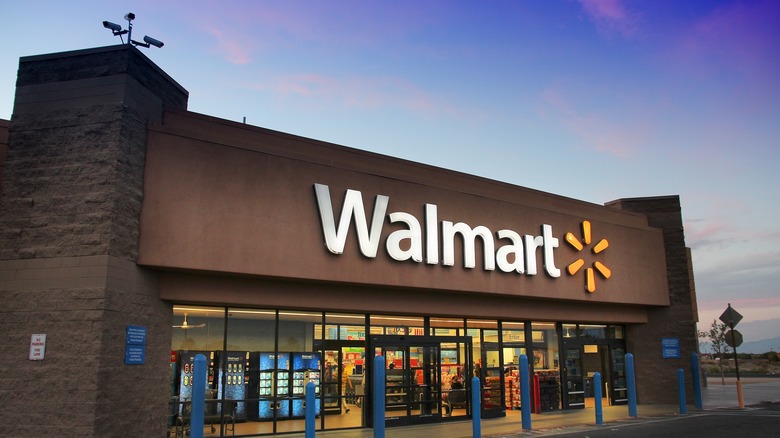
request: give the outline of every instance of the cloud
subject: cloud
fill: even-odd
[[[242,65],[251,63],[252,58],[251,54],[252,50],[251,45],[249,44],[238,35],[233,34],[230,32],[225,32],[213,26],[207,26],[204,30],[216,40],[215,52],[220,54],[225,60],[233,64]]]
[[[450,103],[409,82],[393,77],[330,76],[316,73],[301,73],[297,74],[277,75],[250,86],[254,90],[269,91],[278,96],[288,105],[293,104],[321,110],[331,108],[342,107],[360,110],[385,110],[395,108],[427,116],[446,115],[458,117],[466,117],[457,106]]]
[[[551,119],[561,124],[572,134],[579,138],[584,146],[602,153],[621,158],[627,157],[633,154],[638,146],[637,139],[641,137],[641,121],[619,121],[591,110],[583,110],[576,107],[561,86],[554,86],[543,91],[540,96],[542,106],[537,109],[540,116]]]
[[[627,9],[621,0],[578,0],[589,19],[594,23],[599,33],[606,37],[610,37],[614,35],[630,39],[637,37],[639,33],[639,20],[638,16]]]
[[[669,43],[668,50],[662,57],[665,66],[673,70],[675,75],[689,77],[701,88],[708,82],[727,80],[730,85],[720,92],[731,105],[723,105],[724,116],[733,114],[733,107],[738,106],[741,111],[761,116],[768,110],[775,110],[777,98],[780,94],[780,59],[777,55],[780,51],[780,5],[777,1],[733,2],[719,6],[689,25],[680,32],[673,33],[674,37]]]

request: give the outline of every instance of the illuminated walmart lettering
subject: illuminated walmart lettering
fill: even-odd
[[[433,265],[441,263],[446,266],[455,266],[455,237],[460,234],[463,244],[463,267],[473,269],[476,265],[476,238],[482,240],[483,250],[484,270],[493,271],[498,267],[501,272],[537,275],[537,250],[541,249],[544,270],[550,277],[559,278],[562,272],[555,266],[554,251],[559,246],[559,240],[553,236],[552,225],[541,225],[541,236],[521,235],[513,230],[502,229],[495,234],[485,226],[472,227],[465,223],[442,220],[439,225],[437,205],[426,203],[423,224],[414,215],[404,212],[394,212],[387,214],[390,198],[383,195],[376,196],[369,224],[361,192],[347,189],[337,227],[332,204],[329,187],[321,184],[314,184],[315,193],[326,246],[334,254],[342,254],[353,218],[360,251],[366,257],[373,258],[377,256],[386,216],[392,224],[402,224],[405,228],[393,231],[385,238],[385,249],[391,258],[398,261],[411,261]],[[440,240],[442,249],[441,262],[439,254]]]

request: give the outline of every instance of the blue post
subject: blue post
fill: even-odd
[[[311,381],[306,385],[305,404],[305,438],[314,438],[316,426],[315,419],[316,410],[315,391],[316,385]]]
[[[191,413],[190,422],[190,436],[193,438],[203,438],[205,403],[206,377],[206,359],[204,355],[199,354],[194,357],[192,392]]]
[[[677,371],[678,382],[679,402],[680,410],[680,414],[687,414],[686,399],[685,388],[685,384],[684,371],[680,367]]]
[[[626,363],[627,385],[629,417],[637,417],[637,407],[636,390],[634,368],[634,358],[632,352],[625,355]]]
[[[701,383],[700,371],[699,358],[697,352],[691,353],[692,359],[691,366],[692,368],[693,384],[695,400],[695,407],[699,410],[703,409],[703,405]]]
[[[471,381],[472,403],[472,422],[473,438],[481,438],[481,387],[480,378],[475,376]]]
[[[373,422],[374,438],[385,438],[385,403],[386,399],[385,374],[385,357],[378,355],[374,357],[373,382]]]
[[[601,375],[599,372],[595,372],[593,377],[594,393],[595,411],[596,425],[603,425],[602,393],[601,382]]]
[[[524,354],[520,356],[520,379],[521,391],[520,390],[521,397],[521,408],[522,428],[525,430],[531,430],[532,426],[531,421],[531,409],[532,409],[530,397],[530,386],[529,381],[528,358]]]

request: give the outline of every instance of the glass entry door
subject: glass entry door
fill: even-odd
[[[601,376],[601,388],[604,399],[603,403],[610,405],[627,404],[627,391],[625,369],[625,348],[620,341],[600,341],[582,342],[569,342],[565,348],[565,364],[564,373],[567,408],[572,409],[588,407],[593,407],[595,389],[594,375],[597,371]]]
[[[610,397],[613,405],[626,404],[628,403],[627,381],[625,367],[625,349],[621,346],[612,346],[610,358],[611,362]]]
[[[442,351],[441,344],[446,340],[440,337],[412,336],[381,336],[371,337],[374,353],[384,355],[386,364],[385,377],[385,412],[386,426],[408,425],[441,421],[443,409],[442,379]],[[456,338],[462,344],[467,343],[468,338]],[[373,358],[366,358],[371,361],[369,367],[373,366]],[[452,341],[448,336],[447,340]]]
[[[323,408],[324,414],[338,414],[349,413],[351,409],[362,406],[364,390],[364,380],[363,375],[365,348],[363,342],[347,341],[324,341],[316,345],[317,349],[322,348],[324,355],[324,360],[322,365],[323,371],[321,382]]]
[[[585,407],[585,393],[583,372],[582,365],[582,347],[578,346],[574,347],[566,347],[565,350],[564,376],[565,380],[566,404],[566,408],[571,409],[581,409]]]

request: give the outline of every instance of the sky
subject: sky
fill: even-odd
[[[437,166],[599,204],[621,198],[680,195],[686,242],[692,250],[701,329],[706,329],[730,304],[750,323],[780,318],[780,0],[636,0],[394,1],[350,0],[158,1],[0,1],[0,119],[10,119],[19,57],[121,44],[101,23],[105,20],[127,27],[125,13],[134,12],[133,40],[141,40],[145,34],[165,42],[164,47],[141,50],[188,91],[190,111],[249,124]],[[778,336],[775,330],[747,337],[747,341]]]

